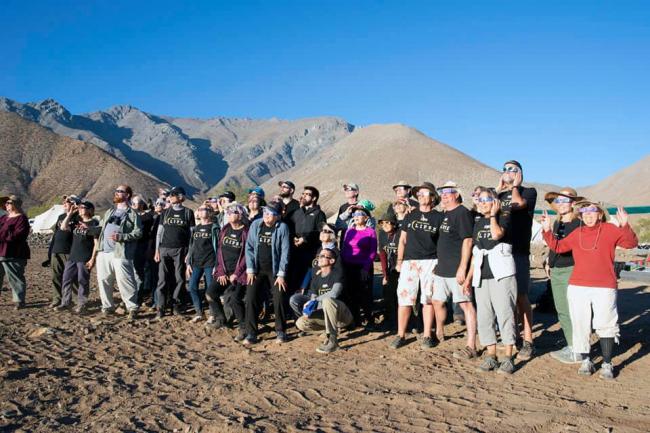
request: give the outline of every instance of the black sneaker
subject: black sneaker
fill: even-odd
[[[179,315],[179,317],[182,313],[179,306],[178,305],[174,305],[173,308],[173,315]]]
[[[277,331],[276,342],[278,344],[282,344],[288,342],[288,337],[286,333],[282,331]]]
[[[258,341],[256,335],[252,334],[248,334],[242,342],[245,346],[250,346],[257,343]]]
[[[423,336],[420,341],[420,346],[421,348],[426,350],[431,349],[435,346],[434,340],[430,337]]]
[[[406,344],[406,339],[402,337],[398,336],[397,335],[389,345],[390,349],[398,349],[402,347]]]
[[[234,341],[239,342],[241,342],[245,340],[247,335],[245,330],[240,328],[236,337],[234,337]]]

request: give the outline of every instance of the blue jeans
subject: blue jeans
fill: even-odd
[[[201,299],[202,295],[199,291],[199,284],[202,277],[205,276],[205,288],[209,287],[212,283],[212,273],[213,267],[199,267],[193,266],[189,284],[189,290],[196,315],[202,315],[203,306]]]

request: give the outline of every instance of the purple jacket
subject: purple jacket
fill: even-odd
[[[248,227],[244,226],[242,230],[242,239],[241,237],[242,246],[234,274],[235,274],[239,283],[243,285],[247,283],[245,252],[245,247],[248,234]],[[221,276],[228,276],[225,269],[223,254],[221,246],[227,229],[230,225],[228,222],[221,230],[219,234],[219,242],[217,248],[217,264],[214,269],[213,275],[216,279]]]
[[[345,233],[341,255],[344,263],[363,266],[364,270],[370,271],[375,257],[377,253],[377,239],[375,229],[368,227],[360,231],[354,227],[350,227]]]
[[[0,257],[19,259],[30,259],[30,250],[27,242],[27,238],[30,230],[29,221],[26,215],[23,214],[13,218],[6,215],[0,217]]]

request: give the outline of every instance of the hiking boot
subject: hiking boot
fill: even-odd
[[[244,341],[247,335],[246,336],[246,331],[243,329],[239,329],[238,332],[237,336],[234,337],[234,341],[239,342],[240,342]]]
[[[70,309],[70,306],[68,305],[60,305],[56,307],[55,306],[54,311],[59,312],[61,312],[66,311]]]
[[[137,310],[129,310],[127,316],[126,320],[129,322],[133,322],[136,320],[137,316]]]
[[[497,371],[497,373],[502,374],[511,375],[513,372],[515,367],[513,361],[511,357],[508,357],[501,362]]]
[[[614,380],[613,365],[612,363],[607,363],[603,362],[600,369],[599,373],[599,377],[602,379],[607,380]]]
[[[593,374],[595,369],[593,364],[589,357],[586,357],[586,358],[582,360],[580,368],[578,370],[578,374],[584,376],[589,376]]]
[[[204,318],[200,315],[196,315],[189,321],[192,323],[196,323],[202,320]]]
[[[406,339],[400,336],[396,336],[393,340],[389,345],[389,348],[394,349],[398,349],[402,347],[406,344]]]
[[[339,348],[337,340],[337,338],[333,336],[329,336],[328,341],[323,344],[319,346],[316,350],[318,353],[322,353],[326,354],[331,353],[335,351]]]
[[[158,310],[157,308],[156,319],[156,320],[160,321],[162,320],[164,316],[164,312],[163,309],[159,308]]]
[[[106,318],[114,315],[114,309],[110,308],[106,309],[102,309],[101,313],[102,317]]]
[[[522,345],[517,354],[517,359],[519,360],[526,361],[531,359],[535,351],[532,342],[524,341]]]
[[[20,310],[25,308],[25,303],[23,302],[17,302],[19,303],[15,303],[14,310]]]
[[[467,346],[465,346],[465,347],[459,350],[454,352],[452,356],[456,359],[465,360],[476,358],[478,354],[476,350]]]
[[[178,305],[174,305],[172,309],[173,311],[173,315],[178,315],[178,316],[182,315],[182,313],[179,306]]]
[[[223,320],[217,319],[216,319],[211,323],[206,323],[206,326],[210,327],[214,329],[219,329],[223,327],[224,325],[224,324]]]
[[[80,315],[84,315],[87,311],[85,305],[77,305],[74,310],[74,313]]]
[[[214,316],[210,315],[207,320],[206,323],[208,325],[210,325],[214,323],[216,319]]]
[[[486,356],[481,364],[478,366],[477,371],[482,372],[488,372],[496,369],[500,366],[498,362],[494,356]]]
[[[242,342],[242,344],[246,346],[250,346],[257,343],[258,341],[256,335],[252,334],[248,334]]]
[[[298,334],[298,337],[304,337],[309,335],[308,333],[304,331],[300,331]]]
[[[282,331],[277,331],[277,334],[275,342],[278,344],[282,344],[288,342],[288,337],[286,333]]]
[[[430,337],[423,336],[420,341],[420,346],[421,348],[426,350],[431,349],[435,346],[434,340]]]
[[[559,350],[551,352],[550,355],[553,359],[566,364],[574,364],[581,363],[582,359],[580,355],[573,352],[572,348],[570,346],[566,346]]]

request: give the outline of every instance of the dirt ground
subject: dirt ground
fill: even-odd
[[[91,291],[92,314],[84,317],[48,310],[49,271],[39,266],[46,253],[39,248],[28,266],[28,309],[14,312],[9,291],[3,290],[0,301],[0,431],[43,432],[238,432],[242,431],[279,432],[393,432],[650,432],[650,364],[648,331],[650,323],[650,288],[637,282],[621,282],[619,305],[622,340],[615,350],[616,381],[604,382],[596,375],[586,379],[576,374],[577,366],[558,364],[547,353],[559,348],[560,330],[552,314],[535,314],[537,356],[527,363],[516,363],[516,372],[510,377],[475,372],[478,361],[460,362],[451,353],[464,345],[463,327],[447,325],[448,339],[427,353],[414,342],[397,351],[387,350],[388,334],[358,330],[342,334],[342,350],[326,356],[315,352],[320,336],[296,337],[295,327],[291,331],[292,340],[285,345],[275,345],[272,332],[262,334],[262,342],[249,350],[232,340],[236,331],[225,329],[210,331],[201,324],[188,323],[190,316],[155,322],[151,311],[131,325],[119,317],[99,321],[97,290]]]

